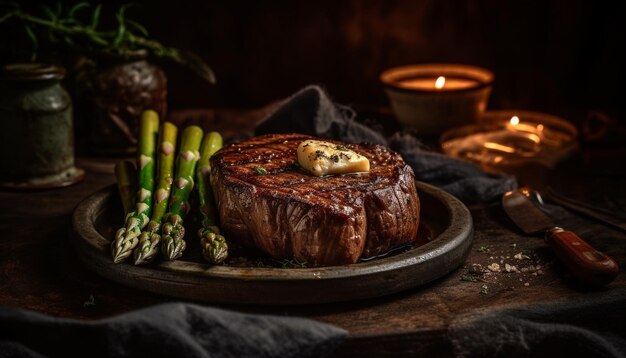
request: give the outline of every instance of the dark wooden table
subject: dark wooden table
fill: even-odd
[[[358,350],[372,356],[391,355],[398,353],[436,353],[450,355],[453,351],[446,338],[446,327],[459,315],[480,308],[492,310],[578,297],[594,300],[611,291],[626,288],[623,270],[626,265],[626,234],[607,228],[601,231],[601,235],[587,236],[589,227],[599,228],[598,223],[582,218],[578,220],[575,229],[594,246],[615,258],[623,269],[617,279],[606,288],[589,290],[574,283],[539,238],[518,236],[497,205],[471,208],[475,224],[474,245],[464,267],[429,285],[386,297],[355,302],[293,307],[239,307],[223,305],[219,307],[243,311],[307,317],[348,329],[351,338],[338,350],[339,355],[348,355]],[[113,283],[91,272],[81,264],[69,240],[71,229],[70,216],[74,207],[85,197],[114,182],[114,175],[101,172],[106,166],[87,166],[88,171],[84,182],[66,188],[35,192],[0,192],[0,292],[0,305],[29,309],[56,316],[86,319],[97,319],[160,303],[175,300]],[[620,147],[606,149],[586,148],[567,165],[555,171],[531,169],[523,171],[520,180],[538,185],[550,184],[566,194],[585,200],[607,205],[624,205],[626,201],[625,173],[623,168],[624,150]],[[179,111],[176,118],[179,123],[200,123],[206,128],[223,130],[229,137],[251,127],[251,123],[265,111],[224,115],[212,112],[199,117]],[[524,270],[519,273],[489,273],[476,282],[465,281],[471,264],[488,265],[495,262],[503,266],[508,263]],[[513,256],[521,251],[531,259],[519,260]],[[95,297],[95,305],[85,305],[91,296]],[[81,158],[83,164],[93,163],[90,158]]]

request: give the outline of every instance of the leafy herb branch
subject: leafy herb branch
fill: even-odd
[[[87,55],[115,57],[120,58],[132,58],[138,50],[147,52],[149,56],[169,60],[187,67],[203,78],[210,82],[215,84],[215,77],[211,68],[195,54],[164,46],[159,42],[150,38],[148,31],[143,25],[127,17],[128,10],[133,4],[120,5],[115,14],[116,25],[114,29],[102,29],[101,23],[102,15],[102,4],[94,5],[87,2],[81,2],[69,7],[64,7],[60,2],[54,7],[41,4],[40,11],[36,12],[27,11],[16,1],[0,2],[0,24],[7,23],[11,20],[19,21],[23,25],[24,31],[31,43],[32,49],[31,61],[36,61],[41,42],[46,41],[56,46],[64,46]]]

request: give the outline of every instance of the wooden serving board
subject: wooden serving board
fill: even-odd
[[[122,224],[120,218],[122,210],[115,186],[111,186],[95,193],[81,202],[73,212],[73,242],[79,256],[88,268],[105,277],[122,284],[153,292],[178,298],[219,303],[276,305],[307,304],[355,300],[386,295],[423,285],[447,274],[463,263],[470,249],[473,235],[473,223],[468,209],[455,197],[432,186],[416,181],[416,185],[421,204],[421,222],[430,232],[430,241],[420,246],[394,255],[349,265],[311,268],[287,268],[212,266],[202,262],[202,258],[193,250],[200,251],[194,231],[188,230],[187,239],[187,251],[181,259],[169,262],[163,261],[143,266],[135,266],[130,261],[118,264],[113,263],[110,256],[110,245],[115,229]]]

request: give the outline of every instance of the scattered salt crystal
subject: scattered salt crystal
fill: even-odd
[[[527,282],[523,284],[525,285],[524,286],[528,287],[529,286],[531,285]]]
[[[517,270],[516,266],[511,265],[507,264],[505,264],[505,268],[506,272],[513,272],[517,271]]]
[[[522,260],[526,259],[527,260],[531,258],[527,255],[525,255],[521,252],[514,255],[514,257],[515,259]]]
[[[493,272],[500,272],[500,266],[499,264],[494,262],[488,266],[488,269]]]

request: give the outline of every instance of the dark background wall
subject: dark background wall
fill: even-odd
[[[140,6],[130,10],[130,16],[147,25],[152,35],[165,44],[193,50],[212,65],[218,79],[217,87],[207,84],[185,69],[169,64],[164,65],[170,80],[169,92],[170,108],[217,106],[222,107],[256,107],[286,96],[309,83],[323,84],[337,101],[355,105],[386,105],[386,98],[378,79],[379,73],[388,67],[412,63],[441,62],[464,63],[487,67],[495,72],[496,80],[490,104],[490,108],[522,108],[554,112],[604,110],[624,120],[625,107],[626,59],[626,7],[623,2],[544,0],[540,1],[464,0],[454,1],[432,0],[395,1],[385,0],[249,1],[237,0],[197,1],[138,0]],[[122,1],[106,1],[105,8],[112,9]]]
[[[257,106],[287,95],[309,83],[322,83],[337,100],[347,103],[385,105],[386,99],[378,80],[379,73],[388,67],[407,63],[438,62],[465,63],[487,67],[495,72],[496,80],[490,107],[525,108],[550,111],[599,109],[623,113],[626,78],[626,7],[623,2],[577,1],[477,1],[473,0],[451,1],[432,0],[410,1],[359,0],[339,1],[237,1],[185,2],[157,1],[144,4],[146,11],[140,15],[163,42],[195,50],[214,67],[219,83],[215,89],[205,85],[182,70],[168,67],[171,79],[170,96],[172,106],[195,106],[210,103],[227,106]]]

